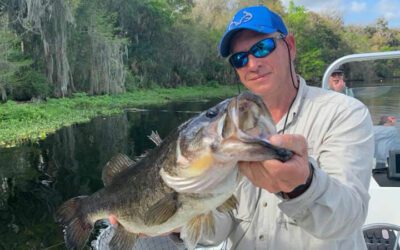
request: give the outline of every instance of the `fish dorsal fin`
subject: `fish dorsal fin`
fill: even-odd
[[[191,219],[183,228],[181,232],[181,237],[184,241],[187,249],[194,249],[202,235],[207,238],[213,237],[215,234],[215,225],[214,218],[211,212],[206,214],[199,215]]]
[[[179,205],[178,202],[178,193],[174,192],[167,195],[163,198],[161,199],[149,208],[144,217],[144,221],[145,225],[149,226],[158,225],[162,224],[175,214],[177,210]]]
[[[235,209],[237,208],[238,201],[234,195],[233,195],[221,205],[218,207],[217,208],[218,211],[222,213],[225,213],[230,212]]]
[[[134,161],[124,154],[119,153],[113,157],[112,158],[106,165],[103,169],[102,174],[102,179],[105,186],[108,186],[112,181],[113,177],[125,169],[126,169],[135,163]]]
[[[162,140],[157,131],[152,131],[150,135],[148,136],[147,137],[158,146],[161,144]]]

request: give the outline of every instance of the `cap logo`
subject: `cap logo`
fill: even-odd
[[[253,17],[253,16],[250,12],[244,11],[243,12],[243,16],[237,21],[232,20],[232,21],[229,26],[229,30],[230,29],[234,28],[234,26],[238,26],[242,24],[250,21]]]

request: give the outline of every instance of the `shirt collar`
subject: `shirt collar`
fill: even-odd
[[[296,121],[298,117],[304,102],[308,89],[305,81],[302,77],[298,75],[297,77],[299,81],[299,86],[297,94],[290,110],[288,110],[289,114],[287,112],[276,125],[277,131],[278,134],[283,132],[286,118],[287,117],[285,132],[287,132],[287,129]]]

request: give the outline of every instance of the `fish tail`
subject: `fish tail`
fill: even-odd
[[[56,221],[64,226],[64,230],[63,228],[65,242],[67,249],[81,249],[84,247],[93,227],[87,217],[82,211],[82,204],[86,196],[80,196],[71,199],[67,201],[57,210],[56,215]]]

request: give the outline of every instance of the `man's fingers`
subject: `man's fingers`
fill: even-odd
[[[239,162],[239,166],[240,172],[250,180],[255,186],[266,189],[270,192],[277,192],[280,190],[273,179],[269,176],[268,169],[263,166],[260,162]]]
[[[306,140],[303,135],[288,134],[284,134],[282,135],[272,135],[269,139],[271,143],[271,144],[291,150],[297,154],[300,155],[307,155],[307,144]]]
[[[253,179],[254,177],[254,169],[253,171],[252,167],[256,167],[256,166],[255,162],[239,162],[239,168],[242,174],[249,178],[249,179]]]

